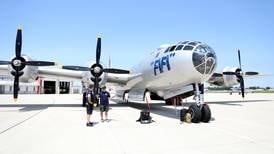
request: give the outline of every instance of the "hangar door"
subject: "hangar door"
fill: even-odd
[[[60,83],[59,81],[60,94],[69,94],[70,90],[70,82],[66,82],[62,81]]]
[[[44,81],[44,94],[55,94],[56,92],[56,81]]]

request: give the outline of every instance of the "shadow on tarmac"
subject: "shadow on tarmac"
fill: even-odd
[[[207,104],[211,104],[224,105],[241,106],[242,106],[246,103],[261,102],[265,102],[270,101],[272,100],[243,100],[241,101],[215,101],[207,102]]]
[[[165,103],[164,102],[162,103],[154,103],[150,104],[150,111],[151,113],[163,116],[170,118],[179,119],[179,109],[188,107],[195,102],[182,103],[184,104],[178,108],[173,107],[171,108],[167,108]],[[1,103],[0,108],[5,107],[20,107],[19,112],[25,112],[39,110],[43,110],[52,107],[82,107],[81,104],[2,104]],[[272,100],[246,100],[242,101],[217,101],[207,102],[207,104],[227,105],[238,106],[242,106],[246,103],[259,102],[263,102],[270,101]],[[113,101],[118,102],[118,103],[114,104],[110,104],[110,109],[117,107],[131,107],[140,110],[148,110],[148,108],[147,104],[143,103],[136,103],[132,102],[128,103],[120,103],[116,100]],[[97,108],[94,109],[97,110]],[[211,119],[214,120],[214,118]]]

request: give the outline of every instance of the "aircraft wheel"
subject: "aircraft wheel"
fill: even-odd
[[[207,104],[203,104],[201,111],[201,117],[202,115],[201,120],[201,121],[207,123],[210,121],[211,117],[211,112],[209,106]]]
[[[201,114],[202,116],[200,108],[195,104],[193,104],[189,107],[188,112],[189,113],[191,114],[191,121],[194,123],[199,123],[201,120]]]

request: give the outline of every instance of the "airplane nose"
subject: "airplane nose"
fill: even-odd
[[[207,45],[203,44],[196,47],[193,52],[192,58],[193,64],[196,70],[202,74],[211,74],[213,72],[216,67],[217,60],[216,55],[213,49]]]

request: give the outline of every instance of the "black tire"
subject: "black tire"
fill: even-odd
[[[203,104],[202,108],[201,113],[202,114],[201,121],[207,123],[211,120],[211,111],[208,105],[207,104]]]
[[[189,113],[191,114],[191,121],[194,123],[199,123],[201,120],[202,115],[201,112],[200,108],[195,104],[193,104],[189,107],[188,112]]]

